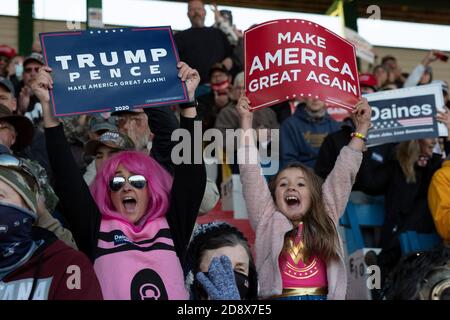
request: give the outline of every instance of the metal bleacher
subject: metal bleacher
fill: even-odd
[[[384,220],[384,203],[368,204],[356,204],[352,202],[349,202],[344,213],[344,214],[340,220],[340,225],[344,227],[344,233],[348,254],[351,254],[357,250],[366,247],[361,229],[361,227],[381,227]]]
[[[361,227],[375,228],[382,226],[384,219],[384,205],[382,202],[369,204],[356,204],[352,202],[349,202],[344,213],[344,214],[340,220],[340,224],[343,228],[348,255],[358,250],[369,246],[365,243]],[[399,237],[402,253],[404,255],[414,252],[422,251],[430,249],[442,241],[437,233],[424,234],[426,233],[418,233],[414,231],[407,231],[400,234]]]

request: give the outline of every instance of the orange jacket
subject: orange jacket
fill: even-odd
[[[448,160],[443,163],[442,168],[435,173],[430,184],[428,195],[428,203],[439,235],[444,239],[445,243],[450,244],[450,160]]]

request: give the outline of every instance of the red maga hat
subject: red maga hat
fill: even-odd
[[[373,74],[369,73],[363,73],[359,75],[359,80],[360,86],[373,87],[374,89],[377,85],[377,80]]]
[[[0,56],[5,56],[9,58],[9,59],[13,58],[16,54],[16,50],[13,48],[7,45],[3,44],[4,45],[0,45]]]

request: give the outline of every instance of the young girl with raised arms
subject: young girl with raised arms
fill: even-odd
[[[342,149],[333,169],[324,182],[308,167],[299,163],[292,163],[278,173],[269,185],[261,173],[254,137],[252,133],[252,113],[249,109],[250,101],[245,97],[241,97],[236,107],[240,116],[243,131],[238,156],[242,185],[250,222],[256,234],[255,246],[256,266],[260,283],[259,297],[273,299],[306,300],[345,299],[347,282],[342,241],[337,231],[338,222],[346,207],[350,193],[362,160],[362,152],[365,148],[366,136],[371,124],[371,109],[366,100],[359,101],[353,110],[356,129],[349,144]]]

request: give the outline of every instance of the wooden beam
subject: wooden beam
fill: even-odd
[[[376,5],[380,6],[381,12],[381,19],[389,20],[404,21],[423,23],[445,24],[450,25],[450,0],[435,0],[431,1],[417,0],[358,0],[357,5],[357,9],[358,17],[370,17],[366,11],[368,6],[372,5]],[[204,0],[205,5],[215,2],[220,6],[224,5],[260,9],[279,10],[297,12],[324,14],[334,1],[332,0],[315,0],[313,1],[303,0],[212,0]],[[178,0],[167,0],[170,1],[180,1]],[[345,0],[346,2],[351,0]]]

